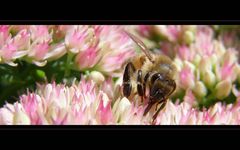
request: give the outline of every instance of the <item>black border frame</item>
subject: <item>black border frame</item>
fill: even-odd
[[[46,144],[50,144],[56,147],[66,143],[67,147],[78,146],[75,144],[84,144],[84,141],[93,141],[93,146],[95,143],[102,145],[102,142],[106,143],[106,140],[111,140],[112,144],[116,144],[115,147],[121,147],[121,144],[130,144],[141,147],[145,146],[149,148],[153,145],[160,149],[170,142],[170,147],[175,146],[179,148],[182,144],[184,148],[188,147],[192,147],[191,144],[195,144],[194,147],[201,147],[205,148],[209,146],[208,144],[215,146],[225,146],[229,149],[231,145],[238,144],[239,139],[238,136],[240,132],[240,126],[224,125],[198,125],[194,126],[184,125],[177,126],[173,125],[155,126],[129,125],[111,126],[94,125],[88,126],[76,125],[57,126],[53,125],[49,126],[32,126],[13,125],[9,126],[0,126],[0,136],[2,145],[6,145],[5,140],[12,145],[16,143],[21,144],[21,146],[31,146],[33,143],[40,147],[47,148]],[[76,6],[72,8],[70,6],[71,11],[61,11],[57,14],[51,12],[59,10],[52,9],[58,6],[46,7],[46,5],[42,7],[45,12],[30,6],[26,8],[20,6],[12,12],[4,10],[0,10],[0,14],[5,14],[0,16],[0,24],[78,24],[126,25],[136,25],[141,24],[145,25],[152,24],[212,24],[222,24],[227,25],[240,24],[240,17],[236,16],[239,9],[232,7],[228,7],[232,10],[227,10],[227,5],[223,7],[213,6],[203,6],[200,9],[195,7],[189,9],[190,6],[179,8],[169,14],[167,4],[165,9],[154,9],[158,6],[154,6],[152,10],[145,10],[145,7],[140,7],[137,11],[128,7],[123,3],[118,7],[125,6],[119,9],[111,8],[103,8],[98,8],[92,13],[88,13],[86,9],[77,9]],[[207,12],[210,8],[211,13]],[[72,7],[74,4],[70,2]],[[124,9],[124,13],[120,12]],[[89,146],[87,142],[85,146]],[[67,4],[65,7],[69,7]],[[106,11],[101,10],[106,9]]]

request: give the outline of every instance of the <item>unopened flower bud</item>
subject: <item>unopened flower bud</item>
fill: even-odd
[[[212,66],[211,62],[208,58],[205,58],[201,59],[201,60],[199,64],[199,69],[201,74],[203,75],[206,71],[210,70],[211,71],[212,70]]]
[[[217,55],[216,54],[212,54],[209,59],[210,59],[211,65],[214,66],[217,64],[218,60]]]
[[[97,71],[92,71],[89,75],[89,79],[93,80],[95,83],[100,84],[104,81],[105,81],[105,78],[103,74]]]
[[[203,81],[205,85],[209,88],[212,88],[214,85],[216,81],[216,79],[215,75],[212,71],[208,70],[203,74]]]
[[[230,94],[232,85],[230,81],[231,80],[224,80],[220,82],[216,85],[216,97],[221,100],[225,98]]]
[[[177,71],[181,71],[181,69],[183,66],[182,62],[179,58],[175,58],[174,61],[174,63],[177,69]]]
[[[240,71],[240,67],[237,63],[233,68],[233,73],[231,75],[231,81],[235,81],[237,79],[240,74],[239,73]],[[239,74],[239,75],[238,75],[238,74]]]
[[[194,72],[196,68],[192,63],[188,61],[184,61],[184,66],[187,66],[188,67]]]
[[[199,66],[199,64],[201,60],[201,56],[198,54],[196,54],[193,60],[193,62],[195,66]]]
[[[224,47],[223,43],[216,41],[214,41],[214,49],[216,50],[216,54],[218,57],[218,58],[222,57],[222,56],[226,51],[225,47]]]
[[[183,38],[186,44],[191,44],[195,39],[194,33],[190,31],[186,31],[183,36]]]
[[[200,81],[196,81],[198,82],[196,83],[194,88],[193,91],[196,96],[200,98],[206,96],[207,92],[207,90],[204,84],[202,84],[204,83]]]
[[[186,63],[180,72],[179,75],[179,77],[180,83],[179,83],[181,87],[185,89],[192,88],[195,86],[195,80],[194,73],[193,69],[191,69],[190,65],[186,65]]]
[[[227,62],[231,64],[237,62],[238,58],[237,55],[237,51],[234,49],[228,48],[230,49],[226,49],[228,50],[224,53],[222,60],[223,62]]]

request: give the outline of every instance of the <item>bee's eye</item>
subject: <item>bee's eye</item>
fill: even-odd
[[[162,75],[159,73],[157,73],[153,75],[151,81],[153,84],[156,79],[161,80],[163,80],[164,79]]]
[[[172,85],[173,84],[173,80],[167,79],[166,78],[165,82],[170,85]]]
[[[167,83],[169,83],[171,81],[168,79],[163,80]]]

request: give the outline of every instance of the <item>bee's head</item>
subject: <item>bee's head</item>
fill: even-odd
[[[158,101],[167,98],[175,91],[176,85],[175,81],[171,78],[167,76],[163,75],[159,73],[157,73],[153,75],[151,79],[151,86],[152,84],[150,91],[150,101]]]

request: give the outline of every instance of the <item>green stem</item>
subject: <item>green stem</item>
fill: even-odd
[[[72,62],[72,57],[73,59],[74,53],[73,55],[70,51],[67,55],[67,58],[65,66],[66,67],[65,70],[64,76],[66,77],[70,75]]]

